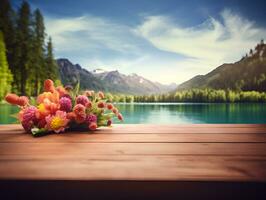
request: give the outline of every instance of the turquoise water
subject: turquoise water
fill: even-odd
[[[254,103],[230,104],[219,103],[215,104],[207,103],[174,103],[176,104],[168,103],[159,103],[149,104],[118,104],[116,105],[124,116],[125,120],[124,123],[133,124],[143,123],[164,124],[173,124],[196,123],[249,123],[253,124],[258,123],[266,123],[266,104]],[[13,106],[0,104],[0,124],[14,123],[17,120],[13,118],[9,115],[19,112],[18,111],[17,107]]]
[[[266,123],[266,104],[260,103],[243,103],[241,104],[219,103],[162,103],[156,103],[152,104],[118,104],[117,106],[123,114],[125,119],[125,123],[133,124],[137,123],[170,124],[205,123],[248,123],[252,124],[261,123]]]

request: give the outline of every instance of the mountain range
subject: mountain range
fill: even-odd
[[[80,80],[80,88],[84,90],[87,89],[100,90],[108,92],[138,95],[158,94],[168,92],[174,90],[177,86],[175,83],[166,85],[156,82],[151,81],[143,77],[136,74],[124,75],[126,74],[121,73],[117,70],[113,71],[106,71],[101,69],[97,69],[90,71],[86,70],[78,64],[74,64],[65,58],[61,58],[56,60],[59,68],[59,72],[61,80],[64,85],[75,85]]]
[[[79,80],[81,89],[86,89],[101,90],[109,92],[126,94],[141,95],[158,94],[176,91],[185,90],[196,88],[205,89],[203,88],[223,89],[240,90],[247,91],[251,90],[262,91],[266,91],[266,46],[262,41],[254,49],[250,49],[250,52],[243,57],[238,61],[234,63],[225,63],[204,75],[198,75],[187,81],[177,86],[175,83],[167,85],[160,84],[160,83],[151,81],[143,77],[136,74],[125,75],[117,70],[113,71],[106,71],[102,69],[95,69],[91,71],[86,70],[78,64],[73,64],[67,59],[63,58],[57,59],[61,80],[64,85],[75,85]]]
[[[247,54],[238,61],[234,63],[230,63],[221,65],[205,75],[198,75],[187,81],[181,84],[177,88],[177,90],[185,90],[195,88],[204,88],[223,89],[242,90],[247,91],[249,90],[266,91],[266,46],[263,41],[259,44]]]

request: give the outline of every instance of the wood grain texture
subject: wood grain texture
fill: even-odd
[[[164,125],[142,124],[127,124],[123,125],[119,124],[115,124],[110,128],[100,128],[90,133],[95,133],[99,134],[104,133],[108,134],[131,133],[139,134],[148,133],[154,134],[169,133],[177,134],[180,133],[223,133],[221,134],[230,133],[241,133],[239,134],[246,133],[250,134],[259,133],[266,133],[266,125],[262,124],[257,124],[259,125],[253,124],[248,125],[242,124],[235,125],[233,124],[195,124],[183,125],[185,124],[179,125]],[[0,133],[10,134],[23,133],[21,125],[16,124],[12,125],[0,125]]]
[[[11,179],[52,180],[139,180],[148,181],[152,180],[171,181],[177,180],[182,181],[196,181],[200,180],[219,181],[264,181],[266,177],[266,163],[266,156],[193,156],[189,155],[185,156],[169,156],[149,155],[145,156],[141,155],[135,156],[121,155],[123,156],[113,155],[104,155],[72,156],[64,154],[65,155],[58,155],[40,156],[36,155],[10,156],[1,156],[0,163],[0,173],[3,178]]]
[[[242,133],[240,138],[240,135],[235,133],[230,134],[212,133],[200,133],[202,134],[194,133],[189,133],[171,134],[167,133],[161,134],[137,134],[133,133],[129,134],[125,133],[116,134],[98,133],[88,133],[75,133],[55,134],[51,134],[44,137],[38,138],[34,138],[29,134],[22,133],[10,134],[0,134],[0,142],[3,143],[61,143],[233,143],[266,143],[266,134],[252,134]]]
[[[262,124],[258,125],[250,125],[242,124],[234,125],[212,124],[174,125],[144,125],[116,125],[112,128],[105,128],[89,133],[81,132],[49,135],[44,137],[36,138],[24,133],[20,125],[0,125],[0,180],[50,180],[93,181],[178,181],[211,181],[218,182],[222,181],[239,182],[266,182],[266,126]]]

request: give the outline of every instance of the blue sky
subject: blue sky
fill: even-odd
[[[180,83],[196,75],[205,73],[226,62],[235,62],[251,48],[262,38],[266,39],[266,5],[265,1],[230,0],[226,1],[204,0],[188,0],[184,1],[174,0],[60,0],[29,0],[32,8],[40,8],[45,18],[46,30],[47,34],[52,36],[55,47],[55,54],[57,58],[62,57],[68,58],[75,63],[78,63],[89,70],[100,68],[107,70],[118,70],[125,74],[136,73],[152,80],[167,83],[173,82]],[[12,0],[13,7],[18,8],[21,2],[20,0]]]

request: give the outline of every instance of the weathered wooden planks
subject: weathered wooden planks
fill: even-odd
[[[1,178],[16,179],[55,180],[141,180],[145,181],[150,180],[159,180],[172,181],[176,180],[183,181],[196,181],[200,180],[225,181],[264,181],[266,178],[266,169],[262,167],[266,165],[266,156],[196,156],[192,155],[180,156],[150,155],[146,156],[110,155],[100,155],[76,156],[63,154],[62,156],[58,155],[26,155],[20,156],[16,155],[6,156],[1,156],[0,161],[0,166]]]
[[[99,188],[95,187],[92,192],[91,185],[98,181],[105,182],[103,189],[111,188],[119,182],[125,181],[129,186],[133,181],[132,194],[140,194],[141,190],[135,190],[140,186],[145,187],[142,182],[146,182],[151,186],[156,183],[160,183],[157,188],[151,191],[162,197],[166,196],[170,186],[170,192],[177,196],[184,191],[184,184],[189,183],[189,189],[185,190],[189,195],[192,187],[194,191],[203,192],[199,188],[208,183],[204,188],[204,194],[209,195],[208,188],[221,183],[220,196],[231,190],[226,185],[236,183],[236,188],[240,188],[243,193],[255,195],[264,193],[264,183],[266,184],[266,125],[250,125],[242,124],[234,125],[210,124],[188,125],[116,125],[112,128],[105,128],[90,133],[82,132],[76,133],[54,134],[39,138],[35,138],[23,132],[20,125],[6,125],[0,126],[0,186],[5,187],[9,185],[16,186],[14,181],[33,181],[25,183],[34,187],[36,181],[48,181],[47,187],[52,184],[57,189],[66,185],[59,181],[83,182],[80,187],[85,189],[75,195],[91,192],[98,193]],[[247,185],[242,183],[255,183],[259,185]],[[259,193],[255,192],[259,187]],[[234,188],[235,184],[230,186]]]

